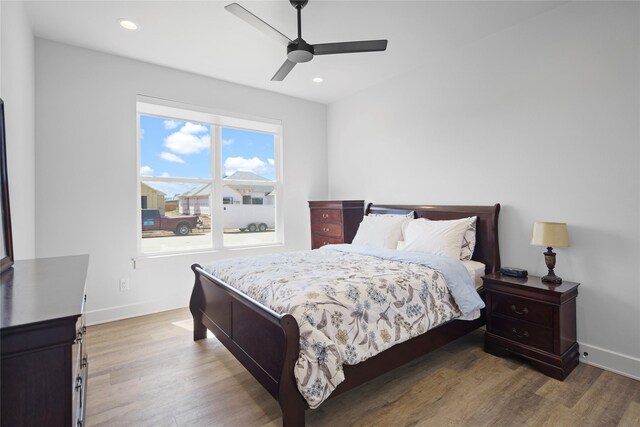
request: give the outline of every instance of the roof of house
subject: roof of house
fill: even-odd
[[[196,187],[180,195],[179,197],[193,197],[204,196],[208,197],[211,191],[210,192],[211,183],[207,183],[199,187]]]
[[[255,181],[263,181],[271,183],[273,181],[269,179],[248,171],[237,171],[232,174],[223,178],[223,180]],[[227,184],[226,186],[236,190],[250,190],[259,192],[263,192],[267,195],[272,195],[275,188],[274,185],[244,184]],[[182,194],[178,197],[209,197],[211,184],[207,183]]]
[[[229,175],[224,177],[223,179],[228,180],[242,180],[263,181],[272,181],[269,179],[261,176],[249,171],[237,171]]]
[[[273,182],[271,180],[249,171],[237,171],[232,174],[223,178],[223,180],[251,181],[258,181]],[[228,185],[228,187],[238,190],[250,190],[268,193],[274,190],[274,186],[273,185],[237,184]]]
[[[165,193],[143,182],[142,181],[141,186],[145,186],[149,188],[149,189],[158,193],[162,195],[166,195]]]

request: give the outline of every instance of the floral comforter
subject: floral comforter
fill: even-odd
[[[340,245],[312,251],[303,251],[219,261],[204,267],[206,271],[277,312],[292,314],[300,327],[300,354],[294,371],[299,390],[312,408],[317,408],[344,379],[343,364],[357,364],[396,344],[407,340],[443,323],[463,315],[445,279],[458,281],[462,280],[436,262],[437,270],[428,266],[430,262],[398,260],[396,256],[388,256],[348,245]],[[484,306],[469,278],[467,283],[457,283],[458,289],[455,293],[461,295],[460,286],[477,297],[473,308],[478,309]]]

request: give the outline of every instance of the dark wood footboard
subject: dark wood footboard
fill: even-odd
[[[190,307],[194,323],[194,340],[204,339],[208,328],[218,339],[246,368],[278,402],[282,410],[283,427],[304,426],[307,403],[298,390],[294,374],[294,366],[299,354],[299,328],[296,320],[289,314],[279,314],[212,276],[196,264],[191,267],[196,276]],[[345,380],[331,394],[330,398],[338,395],[428,353],[486,324],[483,309],[481,317],[473,321],[454,320],[392,347],[365,361],[355,365],[344,365]]]
[[[204,339],[208,328],[218,339],[264,387],[279,403],[283,416],[283,426],[288,427],[304,426],[304,413],[308,405],[298,390],[294,376],[294,366],[299,354],[299,327],[294,317],[288,314],[280,314],[254,300],[207,273],[199,265],[195,264],[191,267],[195,274],[195,282],[190,302],[190,308],[194,324],[194,340]]]

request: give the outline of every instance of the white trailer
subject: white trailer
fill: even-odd
[[[238,229],[243,232],[246,231],[264,231],[275,228],[275,205],[270,205],[228,204],[224,206],[224,229]]]

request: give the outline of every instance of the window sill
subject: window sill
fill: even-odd
[[[173,259],[181,257],[188,257],[192,258],[210,255],[222,255],[226,253],[230,254],[232,253],[267,250],[274,248],[284,248],[284,243],[273,243],[275,244],[261,245],[252,245],[231,247],[227,247],[215,249],[192,251],[171,252],[154,254],[139,254],[138,256],[131,258],[135,269],[137,267],[136,263],[143,262],[159,259]]]

